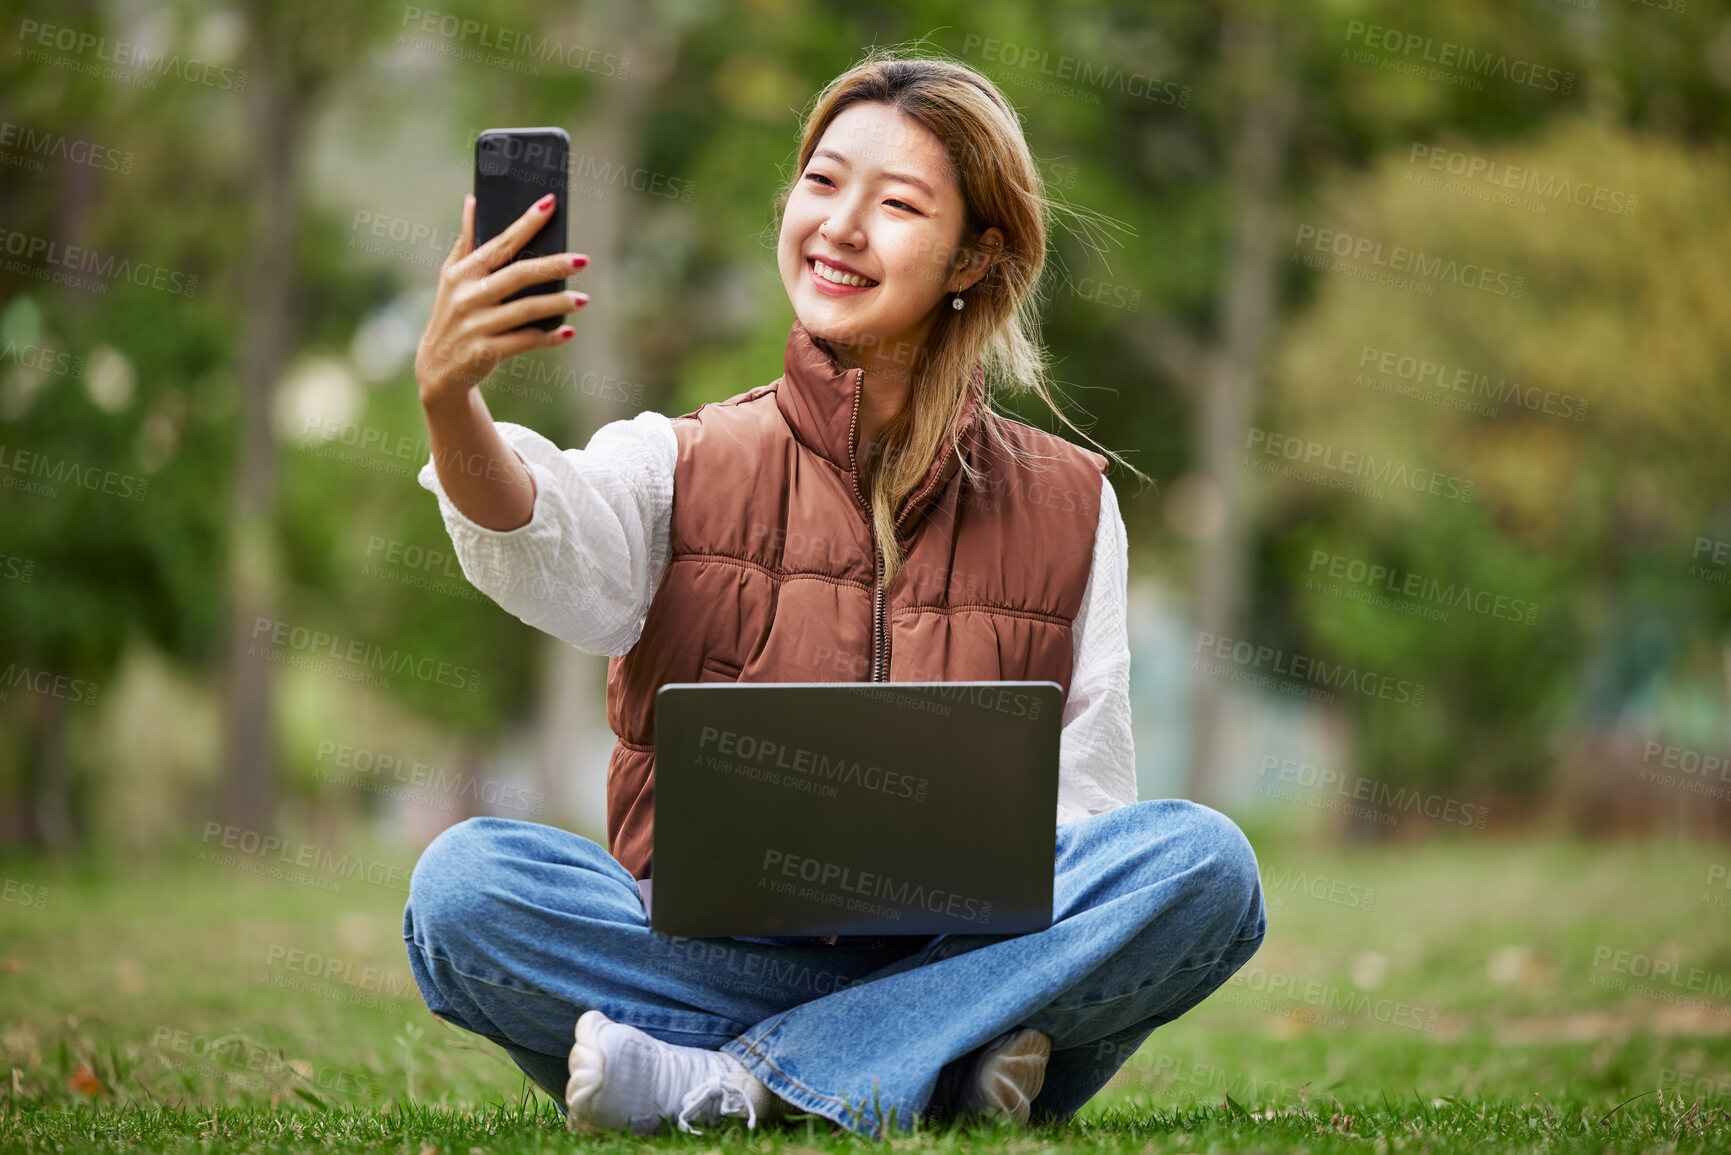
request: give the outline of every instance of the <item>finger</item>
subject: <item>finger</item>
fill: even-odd
[[[585,306],[589,300],[588,293],[560,291],[532,294],[518,300],[507,302],[485,312],[476,318],[474,332],[485,335],[501,334],[528,322],[548,317],[558,317]]]
[[[574,335],[574,327],[567,325],[550,331],[545,331],[532,327],[488,338],[477,343],[490,355],[500,360],[524,351],[563,344]]]
[[[494,271],[510,261],[516,254],[549,220],[555,205],[554,194],[548,195],[530,206],[521,216],[498,235],[481,246],[474,255],[483,273]]]
[[[473,194],[465,194],[461,214],[461,223],[458,235],[452,249],[444,262],[445,267],[455,263],[468,255],[472,247],[474,231],[474,213],[475,199]]]
[[[513,262],[503,268],[488,274],[484,297],[476,288],[474,300],[479,304],[497,304],[521,290],[535,284],[553,281],[560,282],[588,264],[588,258],[582,254],[557,254]]]
[[[518,300],[504,303],[491,308],[477,308],[471,311],[465,325],[464,332],[476,340],[505,334],[527,323],[550,317],[562,317],[568,313],[586,306],[589,299],[587,294],[561,290],[556,292],[530,294]]]

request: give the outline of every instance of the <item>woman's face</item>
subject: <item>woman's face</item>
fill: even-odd
[[[964,229],[964,206],[949,158],[939,140],[921,124],[885,104],[853,104],[829,123],[786,203],[778,245],[778,267],[795,313],[808,332],[843,348],[874,348],[898,359],[919,352],[939,306],[948,307],[949,293],[973,285],[986,270],[983,256],[960,270],[951,263]],[[1002,235],[992,228],[981,241],[987,247]]]

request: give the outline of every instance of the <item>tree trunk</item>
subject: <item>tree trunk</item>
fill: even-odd
[[[221,810],[224,822],[262,832],[272,828],[278,788],[273,715],[273,666],[253,647],[254,626],[260,621],[273,621],[277,612],[277,567],[273,515],[277,481],[276,445],[272,427],[272,393],[289,351],[297,216],[297,181],[307,97],[274,66],[273,46],[261,43],[256,32],[249,42],[252,83],[247,95],[254,150],[249,172],[250,237],[247,260],[241,263],[246,320],[241,361],[242,416],[241,455],[232,496],[227,640],[227,680],[223,714],[224,782]]]
[[[26,768],[29,784],[29,840],[56,859],[64,859],[73,850],[75,835],[70,778],[65,746],[66,731],[65,700],[55,695],[29,693],[28,711],[31,735]]]
[[[1260,8],[1228,9],[1223,26],[1223,58],[1241,101],[1227,184],[1234,214],[1227,271],[1216,306],[1221,346],[1206,358],[1197,410],[1201,471],[1218,488],[1224,515],[1217,530],[1199,542],[1196,575],[1197,629],[1217,637],[1235,637],[1242,618],[1250,525],[1244,473],[1239,466],[1245,434],[1253,414],[1264,347],[1274,319],[1278,262],[1275,252],[1286,153],[1296,117],[1298,91],[1286,74],[1272,19]],[[1195,740],[1188,769],[1188,796],[1203,802],[1218,798],[1229,721],[1224,711],[1229,682],[1202,674],[1196,678],[1193,711]]]

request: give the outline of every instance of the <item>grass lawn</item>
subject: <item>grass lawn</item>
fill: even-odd
[[[1271,932],[1241,976],[1180,1021],[1159,1030],[1068,1127],[984,1125],[925,1131],[892,1141],[895,1148],[1152,1152],[1249,1151],[1731,1151],[1731,905],[1725,878],[1731,847],[1581,844],[1529,836],[1363,850],[1311,847],[1252,834],[1263,864]],[[872,1146],[811,1115],[784,1129],[753,1133],[732,1120],[701,1135],[579,1140],[500,1051],[429,1016],[410,979],[400,940],[402,881],[413,853],[380,849],[350,878],[313,868],[265,878],[245,854],[221,860],[200,845],[151,864],[54,870],[34,860],[0,863],[0,1150],[383,1150],[412,1152],[689,1149],[822,1150]]]

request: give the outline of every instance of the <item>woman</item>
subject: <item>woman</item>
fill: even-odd
[[[671,420],[654,412],[604,426],[581,452],[490,416],[475,386],[503,356],[568,340],[573,330],[510,329],[584,304],[583,293],[498,302],[520,288],[583,267],[580,254],[507,262],[539,226],[550,200],[475,251],[469,199],[416,365],[433,454],[419,481],[436,495],[468,578],[515,615],[590,652],[609,654],[608,719],[618,737],[608,775],[608,849],[572,833],[519,820],[469,819],[436,838],[415,868],[403,927],[412,969],[430,1010],[501,1045],[580,1129],[651,1131],[738,1115],[751,1126],[803,1110],[874,1137],[924,1119],[1000,1114],[1023,1120],[1069,1119],[1160,1025],[1200,1002],[1255,953],[1266,927],[1255,858],[1238,828],[1215,811],[1180,800],[1137,801],[1129,723],[1124,530],[1102,456],[991,411],[986,380],[1045,390],[1030,303],[1045,258],[1047,201],[1014,111],[986,78],[953,63],[873,54],[825,88],[804,126],[795,179],[780,197],[779,271],[796,315],[779,380]],[[1032,934],[681,940],[651,932],[637,884],[652,877],[653,691],[666,681],[1053,680],[1065,688],[1052,927]]]

